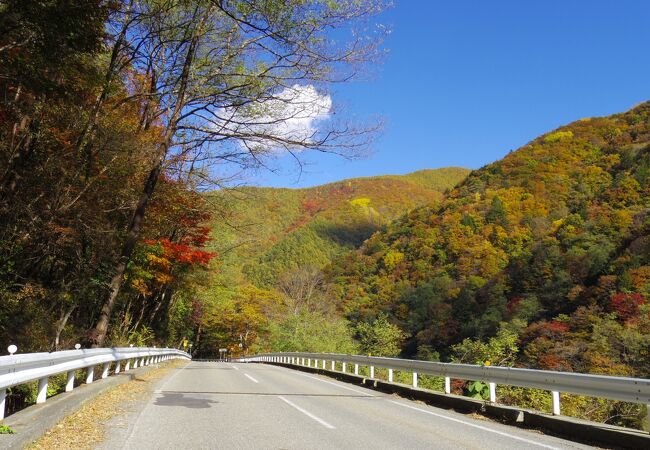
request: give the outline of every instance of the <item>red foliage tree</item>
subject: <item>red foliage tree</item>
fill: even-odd
[[[611,298],[611,305],[613,312],[615,312],[621,320],[626,321],[633,318],[638,315],[640,306],[646,303],[645,297],[639,293],[616,293]]]

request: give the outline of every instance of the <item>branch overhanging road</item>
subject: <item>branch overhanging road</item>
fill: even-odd
[[[269,365],[214,362],[192,362],[162,382],[159,387],[131,418],[127,431],[109,431],[107,440],[102,448],[143,449],[204,449],[211,448],[234,449],[334,449],[342,448],[405,449],[573,449],[589,447],[555,437],[471,417],[315,375]]]

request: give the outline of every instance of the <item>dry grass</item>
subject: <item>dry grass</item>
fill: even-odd
[[[105,432],[105,425],[110,419],[126,412],[129,403],[145,399],[151,389],[152,382],[162,377],[175,368],[185,365],[188,362],[181,360],[175,360],[165,365],[151,370],[139,376],[133,380],[119,385],[101,394],[85,403],[75,412],[62,420],[37,441],[26,448],[33,450],[70,449],[91,449],[104,440]]]

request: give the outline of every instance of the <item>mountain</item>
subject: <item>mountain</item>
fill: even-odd
[[[358,251],[336,261],[329,271],[330,279],[336,285],[341,309],[353,323],[370,322],[384,313],[409,336],[402,350],[405,356],[439,357],[474,363],[490,359],[499,363],[547,369],[642,376],[650,374],[650,236],[650,101],[622,114],[580,120],[538,137],[501,160],[474,171],[440,202],[412,210],[368,239]],[[511,352],[505,355],[501,346],[507,335]]]
[[[211,226],[213,239],[212,247],[220,256],[219,277],[225,285],[238,285],[249,283],[266,288],[273,286],[281,274],[290,269],[305,265],[323,267],[335,257],[359,246],[375,232],[392,220],[418,206],[440,202],[444,197],[443,193],[465,178],[470,171],[462,168],[443,168],[420,171],[405,175],[391,175],[351,179],[316,187],[299,189],[248,187],[224,192],[216,191],[205,195],[217,213]]]

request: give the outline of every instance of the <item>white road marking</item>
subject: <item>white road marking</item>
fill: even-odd
[[[375,396],[372,394],[342,385],[337,383],[322,379],[302,373],[297,371],[292,371],[297,375],[303,376],[317,381],[318,381],[332,385],[340,388],[355,392],[366,396],[373,397]]]
[[[309,412],[299,406],[282,396],[278,396],[278,398],[302,413],[329,429],[335,429],[335,427],[327,422],[323,420]]]
[[[432,415],[440,418],[459,423],[503,436],[537,446],[554,450],[560,450],[559,448],[547,445],[531,440],[489,428],[466,421],[440,414],[435,413],[431,411],[415,407],[399,402],[391,400],[387,400],[391,403],[420,412]]]
[[[245,376],[249,379],[255,383],[259,383],[260,382],[253,377],[247,374],[244,374],[244,376]]]
[[[236,370],[239,370],[239,368],[233,365],[231,365],[232,368]]]

